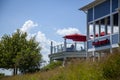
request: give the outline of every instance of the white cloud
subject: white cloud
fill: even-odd
[[[69,27],[71,28],[67,28],[59,29],[57,30],[57,34],[64,36],[65,35],[77,33],[80,33],[79,29],[75,28],[73,28]]]
[[[57,45],[61,43],[59,42],[58,42],[48,39],[45,34],[40,31],[39,30],[36,34],[36,41],[40,43],[40,45],[42,48],[41,52],[43,56],[43,59],[47,61],[49,61],[48,54],[49,56],[50,52],[51,41],[55,44],[53,45]]]
[[[43,57],[43,60],[48,61],[49,61],[49,57],[48,56],[50,53],[50,45],[51,41],[53,41],[53,42],[55,45],[60,43],[58,43],[58,42],[48,39],[45,34],[40,31],[39,31],[35,33],[31,33],[29,32],[33,27],[33,30],[35,26],[37,26],[39,25],[31,20],[27,20],[29,21],[26,21],[20,29],[21,31],[29,33],[28,34],[27,39],[31,39],[29,38],[36,36],[36,41],[40,43],[40,47],[42,48],[41,53]]]
[[[29,30],[36,26],[38,26],[38,24],[33,22],[32,20],[30,20],[26,21],[23,25],[22,28],[19,29],[24,32],[29,32]]]

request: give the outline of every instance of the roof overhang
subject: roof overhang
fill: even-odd
[[[78,10],[86,11],[91,8],[107,0],[96,0],[83,7]]]

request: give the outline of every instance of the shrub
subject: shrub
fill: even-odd
[[[106,79],[111,80],[120,80],[120,53],[115,53],[111,55],[110,55],[104,63],[103,66],[103,75]]]
[[[53,69],[62,65],[62,62],[60,61],[55,61],[57,62],[52,62],[43,68],[41,69],[44,70],[45,70],[45,71]]]
[[[4,77],[4,73],[0,73],[0,78]]]

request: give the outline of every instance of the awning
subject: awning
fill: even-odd
[[[85,35],[77,34],[69,34],[71,35],[67,35],[62,38],[68,39],[72,39],[70,40],[76,41],[85,42],[86,40],[86,36]]]

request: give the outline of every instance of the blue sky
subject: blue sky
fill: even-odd
[[[77,10],[81,7],[93,1],[94,0],[0,0],[0,37],[4,35],[5,34],[12,34],[16,29],[20,29],[23,31],[24,31],[28,32],[28,38],[30,38],[32,36],[36,35],[36,39],[39,43],[40,41],[40,46],[42,46],[43,50],[42,49],[43,58],[46,60],[48,60],[47,55],[48,57],[49,51],[50,41],[52,41],[53,40],[56,44],[64,40],[62,38],[65,34],[78,33],[85,34],[86,22],[86,15],[84,12]]]
[[[24,31],[28,33],[28,38],[30,38],[32,36],[36,35],[36,39],[39,43],[40,41],[40,46],[42,46],[42,50],[41,52],[43,56],[43,59],[48,61],[48,55],[50,52],[50,48],[49,50],[50,45],[50,41],[54,41],[55,44],[57,44],[64,40],[61,38],[66,34],[78,33],[85,34],[86,22],[86,16],[84,12],[77,10],[81,7],[93,1],[94,0],[0,0],[0,37],[1,37],[5,34],[12,34],[17,29],[21,29],[21,31]],[[7,72],[8,74],[11,72],[4,71]]]

